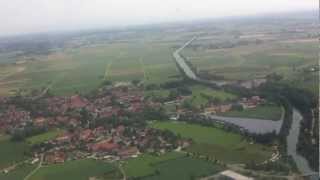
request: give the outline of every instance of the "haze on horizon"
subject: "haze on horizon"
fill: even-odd
[[[39,0],[0,0],[0,36],[11,35],[25,33],[56,31],[99,28],[122,27],[130,25],[135,25],[186,20],[190,20],[204,18],[216,18],[228,16],[256,15],[261,14],[311,10],[318,9],[318,2],[314,0],[222,0],[131,0]]]

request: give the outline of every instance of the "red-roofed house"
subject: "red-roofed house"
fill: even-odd
[[[91,146],[90,148],[91,150],[96,152],[99,151],[105,151],[110,152],[115,150],[119,148],[119,145],[115,143],[114,144],[111,140],[107,139],[107,140],[102,141]]]
[[[78,95],[73,95],[75,96],[71,96],[70,101],[70,107],[73,108],[81,108],[85,107],[88,103],[88,101],[87,100],[82,98]]]

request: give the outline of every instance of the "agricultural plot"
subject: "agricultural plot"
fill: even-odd
[[[209,98],[212,98],[216,100],[221,102],[230,101],[236,99],[237,97],[236,95],[226,92],[222,90],[215,90],[205,86],[199,85],[193,85],[195,86],[191,86],[192,95],[191,99],[186,100],[189,101],[190,101],[192,105],[198,107],[206,105],[209,101]]]
[[[202,159],[197,159],[189,157],[182,157],[184,158],[180,158],[168,161],[154,165],[157,170],[157,171],[156,175],[150,176],[142,179],[145,180],[174,180],[178,179],[181,180],[185,180],[194,179],[210,175],[215,174],[223,170],[223,168],[219,165],[208,162]]]
[[[116,174],[118,170],[114,165],[100,161],[99,161],[87,159],[84,160],[70,161],[63,164],[52,165],[48,166],[42,167],[34,174],[28,179],[33,180],[58,180],[56,179],[63,180],[87,180],[91,177],[100,177],[109,176],[109,177],[114,173]]]
[[[240,135],[215,128],[196,125],[184,123],[170,122],[156,122],[151,125],[151,127],[159,129],[166,129],[171,131],[184,137],[193,139],[195,143],[187,151],[194,153],[199,153],[225,162],[236,163],[244,163],[252,161],[261,162],[271,157],[271,149],[265,146],[258,144],[251,144],[244,139]]]
[[[57,129],[53,130],[52,130],[45,133],[30,137],[26,139],[27,142],[32,145],[41,143],[49,140],[54,138],[58,136],[58,135],[63,133],[63,130]]]
[[[159,44],[146,41],[142,43],[138,42],[123,42],[101,45],[92,47],[91,46],[71,49],[66,49],[49,55],[45,57],[38,57],[42,60],[31,61],[21,64],[12,64],[1,67],[0,80],[0,91],[1,95],[7,95],[14,90],[21,89],[43,89],[49,86],[52,93],[59,95],[71,94],[75,92],[81,92],[86,93],[99,87],[104,80],[119,81],[125,81],[140,80],[145,82],[146,84],[151,83],[159,84],[178,77],[179,73],[172,58],[172,50],[173,43],[163,43]]]
[[[179,179],[186,180],[194,177],[198,177],[216,173],[222,169],[220,166],[206,161],[202,159],[197,159],[185,156],[187,155],[183,153],[174,152],[170,152],[163,155],[157,156],[146,154],[142,155],[137,158],[131,159],[125,162],[124,166],[124,170],[126,174],[129,178],[140,178],[145,180],[166,179],[170,180]]]
[[[304,41],[294,40],[292,41],[282,41],[265,43],[258,45],[237,46],[232,48],[219,49],[213,50],[199,49],[187,48],[182,51],[185,57],[201,71],[207,71],[211,74],[223,76],[226,80],[247,80],[261,77],[274,72],[282,74],[287,78],[291,78],[299,68],[306,66],[306,65],[317,64],[317,41]]]
[[[21,180],[25,178],[30,172],[36,168],[37,164],[33,165],[24,163],[18,166],[13,170],[8,173],[9,174],[0,173],[0,179],[7,180]]]
[[[230,117],[235,117],[252,118],[257,119],[276,120],[274,121],[280,120],[282,115],[282,111],[283,111],[281,107],[276,105],[260,105],[255,108],[249,109],[245,109],[241,111],[239,110],[234,110],[219,114],[220,115]]]
[[[26,159],[27,158],[25,154],[24,153],[29,151],[29,145],[25,142],[14,142],[10,141],[10,137],[6,136],[7,137],[0,137],[0,154],[2,154],[2,156],[0,156],[0,169],[7,167],[13,164],[18,163]]]
[[[130,177],[139,177],[150,176],[154,174],[155,174],[156,170],[155,165],[159,163],[164,162],[183,157],[186,155],[182,153],[170,152],[172,153],[167,153],[163,155],[159,156],[154,156],[149,154],[145,154],[140,156],[137,158],[130,159],[124,163],[124,170],[127,176]]]

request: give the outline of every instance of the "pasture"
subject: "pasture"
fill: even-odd
[[[163,162],[156,165],[155,166],[156,170],[157,168],[157,172],[155,175],[142,178],[144,180],[178,180],[176,179],[183,180],[187,180],[212,175],[217,173],[223,170],[224,169],[220,166],[204,160],[202,159],[197,159],[189,157],[182,157],[184,158],[180,158]]]
[[[280,120],[280,119],[282,115],[282,111],[283,111],[281,107],[276,105],[260,105],[255,108],[249,109],[245,109],[241,111],[239,110],[233,110],[223,113],[218,114],[220,115],[230,117],[238,117],[249,118],[260,119],[273,120],[275,121]]]
[[[59,129],[53,129],[55,130],[51,130],[45,133],[30,137],[29,137],[25,140],[30,144],[32,145],[41,143],[49,140],[54,138],[58,136],[58,135],[63,133],[63,130]]]
[[[151,127],[159,129],[166,129],[171,131],[184,137],[193,139],[195,143],[189,147],[187,151],[194,153],[199,153],[207,156],[212,157],[225,162],[236,163],[244,163],[249,162],[252,160],[259,162],[261,162],[271,157],[271,150],[269,147],[258,144],[252,144],[247,141],[240,135],[233,133],[229,132],[216,128],[178,122],[156,122],[151,125]]]
[[[33,165],[29,164],[22,163],[24,164],[22,164],[18,166],[13,170],[8,173],[9,174],[0,173],[0,179],[7,180],[21,180],[27,176],[30,172],[36,168],[37,164]]]
[[[168,161],[179,158],[180,158],[186,155],[182,153],[172,152],[171,153],[167,153],[163,155],[157,156],[152,155],[148,154],[144,154],[140,156],[137,158],[133,158],[126,161],[124,165],[124,170],[127,176],[130,177],[141,177],[153,175],[156,171],[155,165],[162,162]]]
[[[185,48],[182,53],[186,56],[189,61],[193,64],[201,71],[207,71],[208,73],[222,76],[228,80],[247,80],[262,77],[274,72],[281,74],[286,78],[290,79],[299,69],[307,65],[317,64],[317,59],[318,45],[316,39],[312,41],[301,41],[297,40],[289,41],[280,41],[264,43],[257,45],[236,46],[232,48],[210,49],[203,49]],[[194,43],[206,43],[199,40]]]
[[[223,169],[218,165],[208,162],[203,159],[199,159],[187,157],[185,153],[171,152],[158,156],[148,154],[144,154],[136,158],[130,159],[124,162],[124,170],[128,178],[140,178],[144,180],[149,180],[164,179],[171,180],[178,179],[187,180],[191,178],[214,174]]]
[[[175,43],[155,43],[150,41],[138,42],[120,42],[95,46],[88,46],[57,51],[45,57],[39,57],[40,60],[34,61],[30,61],[20,64],[9,64],[1,68],[0,79],[0,95],[9,95],[18,89],[41,89],[49,86],[52,93],[59,95],[71,94],[77,91],[86,93],[99,87],[104,80],[119,81],[123,81],[140,80],[147,84],[152,83],[159,84],[171,79],[174,80],[179,73],[172,58],[172,47]]]
[[[111,176],[109,175],[115,173],[118,171],[116,167],[114,165],[100,161],[93,160],[87,159],[82,160],[70,161],[69,161],[63,164],[49,165],[50,166],[41,167],[36,173],[31,176],[29,180],[58,180],[56,179],[63,180],[87,180],[91,177],[96,177]]]
[[[18,163],[22,161],[27,159],[27,157],[25,154],[26,151],[27,153],[30,149],[29,145],[25,142],[14,142],[10,141],[10,137],[6,136],[8,137],[1,137],[0,140],[0,152],[1,156],[0,157],[0,169],[5,168],[13,164]]]
[[[221,102],[230,101],[236,99],[237,97],[236,95],[226,92],[222,90],[217,90],[201,85],[194,85],[192,86],[191,87],[192,95],[191,99],[189,99],[187,100],[191,102],[191,104],[197,107],[200,107],[206,105],[209,101],[208,97],[209,98],[212,98],[216,100]]]

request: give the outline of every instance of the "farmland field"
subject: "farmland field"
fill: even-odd
[[[103,45],[92,47],[83,47],[76,49],[67,49],[57,52],[52,53],[46,57],[39,57],[41,61],[32,61],[21,64],[11,64],[1,68],[1,71],[6,73],[0,73],[0,93],[4,95],[12,93],[15,89],[40,89],[50,86],[53,93],[59,95],[70,94],[77,91],[86,93],[97,88],[104,80],[121,81],[141,80],[147,83],[161,83],[171,79],[175,79],[179,73],[171,56],[173,49],[170,47],[174,44],[158,44],[150,42],[140,43],[131,42],[123,43],[118,43]]]
[[[215,90],[205,86],[199,85],[195,85],[191,87],[192,92],[192,96],[191,99],[187,100],[189,101],[195,106],[200,107],[201,105],[205,105],[208,103],[208,99],[205,97],[211,97],[218,100],[222,102],[226,101],[230,101],[236,99],[237,97],[236,95],[226,92],[222,90]]]
[[[177,180],[175,179],[184,180],[188,180],[193,178],[197,178],[210,175],[215,174],[223,170],[223,168],[216,164],[211,163],[206,161],[202,159],[197,159],[189,157],[182,157],[184,158],[180,158],[163,162],[156,165],[154,166],[157,170],[157,174],[149,177],[143,178],[143,180]]]
[[[27,158],[24,153],[29,151],[29,147],[27,143],[25,142],[12,142],[9,137],[0,137],[0,154],[3,154],[3,156],[0,156],[0,169],[3,168],[7,167],[15,163],[21,162]]]
[[[229,132],[224,131],[220,129],[209,127],[184,123],[170,122],[156,122],[151,125],[154,128],[162,129],[166,129],[172,131],[177,134],[179,134],[183,137],[192,139],[196,142],[188,150],[189,152],[198,153],[212,157],[222,161],[230,162],[235,163],[241,163],[250,162],[251,160],[260,161],[265,160],[271,156],[271,151],[269,147],[258,144],[251,144],[245,140],[240,135]]]
[[[245,109],[241,111],[237,110],[234,110],[219,114],[220,115],[230,117],[237,117],[250,118],[259,119],[274,120],[278,120],[281,118],[282,112],[282,108],[276,105],[260,105],[255,108],[249,109]]]
[[[203,176],[216,173],[222,169],[220,166],[206,161],[202,159],[198,159],[187,157],[185,153],[171,152],[159,156],[155,156],[147,154],[145,154],[137,158],[131,159],[125,162],[124,169],[125,172],[128,177],[134,177],[138,178],[139,177],[146,180],[163,179],[171,180],[178,179],[185,180],[195,177]]]
[[[54,138],[63,132],[62,130],[57,129],[53,130],[52,130],[42,134],[30,137],[25,140],[32,145],[42,143],[40,142],[44,142]]]
[[[115,166],[109,163],[105,163],[101,161],[98,161],[87,159],[85,160],[70,161],[63,164],[51,165],[49,166],[41,167],[35,174],[30,177],[30,180],[58,180],[56,179],[63,180],[86,180],[90,177],[97,177],[108,176],[109,174],[116,173],[116,171],[118,171]]]
[[[296,40],[295,42],[289,41],[281,41],[273,43],[264,43],[260,45],[249,46],[238,46],[233,48],[229,48],[212,50],[207,50],[187,48],[183,51],[183,53],[191,63],[198,67],[200,71],[207,71],[212,74],[223,76],[225,79],[234,80],[244,80],[262,77],[273,72],[279,73],[290,79],[292,75],[296,74],[297,70],[307,65],[317,64],[317,41],[315,38],[314,41],[308,41],[308,42]]]
[[[15,170],[9,172],[8,174],[0,173],[0,179],[7,180],[21,180],[25,177],[33,170],[36,168],[37,164],[35,165],[25,164],[21,164],[23,165],[19,165]]]
[[[137,177],[148,176],[154,174],[156,170],[154,166],[155,164],[163,162],[174,159],[180,158],[186,155],[182,154],[184,153],[180,153],[170,152],[172,153],[167,153],[163,155],[159,156],[155,156],[147,154],[142,155],[137,158],[129,159],[129,160],[125,162],[124,169],[125,172],[128,177]]]

